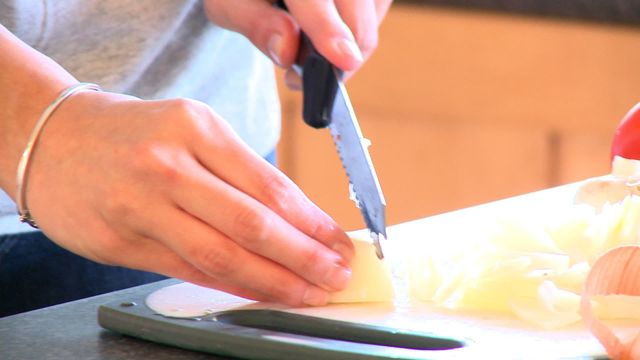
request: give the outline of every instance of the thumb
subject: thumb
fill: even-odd
[[[324,56],[333,64],[339,68],[346,71],[355,70],[363,63],[364,57],[349,26],[344,22],[336,6],[334,1],[320,0],[287,0],[286,3],[291,14],[303,30],[308,36],[318,51]]]

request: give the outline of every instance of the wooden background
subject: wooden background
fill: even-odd
[[[370,150],[387,202],[388,223],[392,224],[570,182],[608,172],[610,141],[617,123],[640,98],[640,28],[632,27],[403,4],[392,7],[381,29],[379,49],[347,86],[365,136],[373,142]],[[328,132],[310,129],[301,120],[300,94],[281,87],[283,130],[278,159],[279,165],[309,196],[348,230],[364,227],[360,214],[349,199],[347,182]]]

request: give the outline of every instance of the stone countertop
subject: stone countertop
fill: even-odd
[[[518,14],[565,18],[577,20],[583,20],[632,25],[640,25],[640,0],[395,0],[395,3],[408,3],[424,5],[435,5],[508,12]]]
[[[166,280],[160,282],[127,289],[12,316],[0,318],[0,358],[15,360],[27,359],[54,360],[82,359],[87,360],[124,360],[135,359],[178,360],[225,359],[211,355],[180,349],[145,341],[122,335],[101,328],[97,321],[97,310],[100,305],[125,298],[141,297],[157,289],[178,282],[174,280]]]

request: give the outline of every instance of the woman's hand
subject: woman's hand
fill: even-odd
[[[393,0],[285,0],[289,13],[274,7],[270,0],[205,0],[205,9],[210,19],[218,25],[243,34],[252,41],[254,45],[281,67],[289,69],[294,62],[298,51],[300,28],[307,34],[319,52],[339,68],[347,72],[355,72],[376,48],[378,43],[378,28]],[[288,71],[286,77],[288,84],[294,88],[299,87],[299,81],[292,71]]]
[[[307,199],[290,180],[244,145],[223,120],[204,104],[188,100],[145,101],[116,94],[85,91],[73,95],[53,114],[43,132],[32,160],[27,191],[27,201],[34,219],[49,237],[67,249],[98,262],[155,272],[258,300],[274,301],[294,305],[321,305],[327,302],[328,291],[343,289],[351,276],[347,264],[353,254],[353,244],[333,220]]]

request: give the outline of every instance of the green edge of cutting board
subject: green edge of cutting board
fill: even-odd
[[[98,322],[104,328],[127,335],[155,342],[191,350],[226,356],[250,359],[431,359],[443,352],[453,352],[469,344],[466,340],[443,337],[428,333],[408,331],[386,327],[320,318],[267,309],[252,309],[223,311],[200,318],[171,318],[158,315],[145,305],[144,298],[131,301],[119,301],[100,306],[98,312]]]

